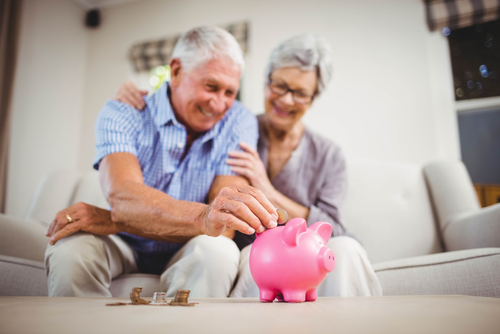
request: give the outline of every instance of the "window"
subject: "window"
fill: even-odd
[[[500,20],[496,20],[464,28],[452,30],[448,28],[443,28],[443,34],[448,37],[452,67],[455,93],[455,100],[459,101],[479,98],[500,96]]]

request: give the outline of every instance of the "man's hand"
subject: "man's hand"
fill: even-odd
[[[113,99],[127,104],[133,107],[138,110],[142,110],[145,106],[145,102],[143,96],[149,93],[145,90],[140,90],[130,81],[126,81],[120,88]]]
[[[222,188],[218,195],[200,216],[201,229],[204,234],[211,236],[219,236],[228,228],[232,228],[246,234],[260,233],[264,231],[265,227],[272,228],[277,227],[277,220],[278,216],[274,207],[260,190],[242,183],[235,183],[235,184]]]
[[[104,236],[120,232],[119,225],[111,220],[111,212],[103,209],[80,202],[71,206],[70,207],[59,212],[47,230],[45,235],[50,237],[49,243],[53,245],[59,240],[79,231],[89,232],[95,234]],[[70,224],[68,220],[67,215],[73,220]]]

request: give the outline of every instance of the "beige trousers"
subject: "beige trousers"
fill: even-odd
[[[109,290],[113,279],[123,274],[138,272],[133,250],[120,237],[113,235],[106,237],[80,232],[58,241],[54,246],[48,246],[45,255],[45,263],[48,279],[49,296],[108,297],[112,296]],[[237,276],[240,253],[235,243],[226,237],[215,238],[206,236],[198,236],[186,243],[172,258],[160,278],[161,291],[166,291],[168,297],[173,297],[178,289],[186,289],[191,290],[190,296],[195,298],[216,297],[220,298],[228,296]]]
[[[369,261],[365,250],[358,241],[350,237],[345,236],[341,236],[330,239],[326,246],[334,252],[336,262],[335,269],[327,275],[325,279],[320,285],[317,290],[317,296],[340,296],[344,297],[353,296],[382,296],[382,289],[380,283]],[[242,250],[241,259],[239,269],[239,277],[237,283],[230,296],[235,298],[250,297],[259,297],[259,290],[251,275],[249,265],[249,257],[251,244]]]

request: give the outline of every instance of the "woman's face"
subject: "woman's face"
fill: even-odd
[[[306,103],[300,103],[295,101],[290,90],[283,95],[275,93],[276,89],[272,89],[271,85],[282,90],[287,88],[294,91],[295,99],[303,100],[307,96],[313,97],[317,89],[317,76],[315,71],[304,71],[297,67],[278,68],[272,72],[270,76],[270,84],[267,85],[265,96],[265,108],[266,114],[273,127],[282,130],[290,130],[302,117],[310,106],[312,102]]]

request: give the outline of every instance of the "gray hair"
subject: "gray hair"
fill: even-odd
[[[234,63],[240,67],[241,73],[243,73],[245,64],[241,48],[233,35],[221,28],[213,26],[195,27],[194,28],[182,34],[176,44],[171,57],[180,59],[182,67],[188,72],[195,68],[205,64],[206,62],[224,55],[230,58]]]
[[[273,71],[280,68],[289,67],[297,67],[307,71],[316,71],[318,82],[317,96],[326,88],[332,76],[333,69],[331,57],[331,50],[329,44],[320,36],[307,33],[292,37],[280,43],[272,52],[267,66],[266,77],[269,78]]]

